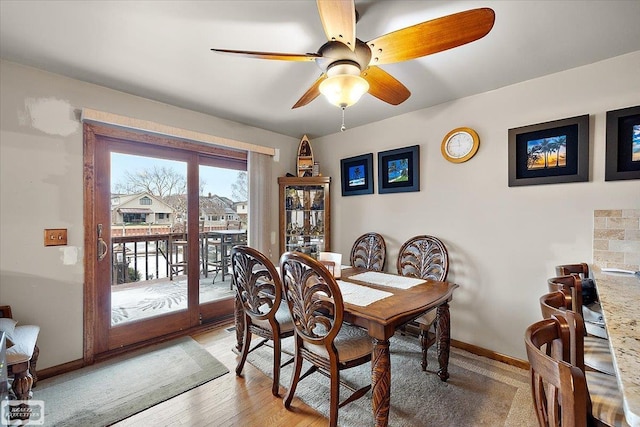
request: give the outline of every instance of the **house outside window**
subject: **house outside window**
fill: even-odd
[[[152,200],[148,197],[147,198],[146,196],[139,199],[140,205],[150,205],[152,204]]]
[[[123,222],[126,223],[142,223],[146,221],[146,214],[136,213],[123,213]]]

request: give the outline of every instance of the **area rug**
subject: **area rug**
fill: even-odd
[[[453,427],[507,426],[528,427],[537,426],[528,379],[528,371],[452,348],[449,366],[450,379],[442,383],[435,373],[438,366],[434,347],[428,351],[428,372],[420,371],[421,352],[418,339],[408,336],[395,335],[391,340],[391,406],[388,425],[395,427],[418,427],[422,426]],[[325,376],[316,373],[299,382],[295,396],[327,417],[329,412],[329,381]],[[360,427],[374,424],[371,406],[371,391],[366,396],[339,409],[338,425],[342,427]],[[267,375],[272,376],[272,349],[263,347],[251,353],[247,360]],[[341,372],[341,378],[358,387],[368,384],[371,375],[370,363]],[[288,390],[293,365],[282,368],[281,383]],[[282,342],[287,351],[292,350],[293,340],[289,338]],[[341,387],[340,393],[341,401],[349,395],[349,390]]]
[[[44,421],[46,426],[107,426],[214,379],[227,373],[228,369],[199,344],[190,337],[183,337],[168,342],[159,344],[62,375],[40,381],[33,390],[33,399],[44,401],[45,412]]]

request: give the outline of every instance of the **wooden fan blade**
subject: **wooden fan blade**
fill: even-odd
[[[314,61],[322,56],[316,53],[297,54],[268,52],[258,52],[234,50],[220,49],[211,48],[211,50],[218,53],[238,55],[251,58],[267,59],[272,60],[299,61]]]
[[[495,12],[489,8],[481,8],[466,11],[431,20],[389,33],[367,42],[372,52],[371,65],[376,65],[392,63],[409,60],[443,51],[466,44],[484,37],[492,29],[495,19]]]
[[[317,0],[317,5],[323,27],[328,40],[331,41],[338,41],[343,43],[353,51],[356,45],[356,37],[355,33],[356,21],[356,13],[354,0]]]
[[[305,93],[296,103],[291,109],[295,109],[304,106],[308,104],[320,95],[319,87],[321,82],[326,78],[326,74],[323,73],[313,84]]]
[[[398,105],[410,97],[411,93],[403,84],[381,68],[374,66],[370,66],[360,75],[369,83],[370,87],[368,93],[381,100],[393,105]]]

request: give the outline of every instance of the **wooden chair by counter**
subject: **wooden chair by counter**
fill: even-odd
[[[560,291],[566,295],[567,303],[571,310],[576,312],[582,316],[582,293],[581,280],[575,276],[571,275],[565,275],[549,278],[547,281],[549,292]]]
[[[282,286],[280,277],[272,262],[257,250],[246,246],[235,246],[231,251],[232,278],[236,291],[236,301],[242,306],[243,333],[241,355],[236,368],[236,375],[241,375],[248,353],[263,345],[270,339],[273,343],[274,354],[273,363],[273,379],[272,392],[274,396],[279,396],[279,381],[281,362],[281,339],[292,336],[294,332],[292,321],[288,309],[282,300]],[[263,339],[254,347],[250,349],[252,333]]]
[[[341,291],[332,275],[320,262],[304,254],[293,252],[287,252],[280,258],[280,268],[286,301],[293,318],[295,333],[295,354],[294,367],[289,390],[284,400],[284,407],[290,408],[298,383],[310,373],[317,370],[330,378],[330,426],[337,427],[338,408],[365,395],[370,388],[370,384],[353,392],[348,398],[341,403],[339,395],[340,371],[370,362],[372,353],[372,341],[365,330],[343,322],[344,308]],[[311,364],[312,368],[301,376],[303,359]]]
[[[357,238],[352,247],[350,257],[350,263],[352,267],[376,271],[383,271],[386,260],[386,245],[383,236],[377,233],[371,232],[370,233],[366,233]]]
[[[567,307],[572,310],[580,314],[583,319],[582,280],[579,270],[588,274],[588,266],[585,264],[575,264],[573,269],[559,269],[556,271],[574,271],[574,273],[570,273],[566,275],[554,277],[548,279],[548,288],[550,292],[557,291],[562,291],[567,297]],[[598,353],[602,353],[606,349],[609,354],[608,359],[611,359],[609,347],[607,340],[605,331],[604,337],[599,334],[597,335],[589,334],[589,329],[594,330],[592,326],[584,324],[587,331],[587,338],[585,338],[585,342],[589,351],[585,350],[588,355],[592,351]],[[611,362],[604,361],[603,364],[598,363],[599,368],[593,368],[608,373],[613,374],[613,368]],[[593,367],[590,360],[592,356],[588,356],[589,367]]]
[[[541,427],[557,426],[568,427],[593,425],[628,426],[625,420],[622,405],[622,398],[615,378],[598,372],[585,372],[582,351],[584,332],[584,323],[580,315],[570,310],[560,315],[556,315],[530,325],[525,332],[525,345],[530,368],[531,389],[538,422]]]
[[[578,263],[576,264],[569,264],[559,265],[555,267],[557,277],[558,276],[572,275],[577,275],[581,278],[589,277],[589,269],[588,264],[584,263]]]
[[[31,394],[31,389],[36,386],[37,382],[36,366],[39,354],[39,349],[36,344],[40,329],[37,325],[17,325],[17,322],[13,319],[11,305],[0,306],[0,328],[11,342],[7,341],[6,360],[8,375],[13,376],[12,389],[16,399],[21,400],[26,400],[30,398]]]
[[[597,337],[586,335],[583,340],[583,347],[584,361],[585,365],[594,370],[610,375],[615,375],[615,369],[613,365],[613,360],[608,341]],[[543,318],[548,318],[554,315],[561,315],[567,311],[572,311],[578,313],[574,308],[571,297],[561,291],[555,291],[544,295],[540,299],[540,305]]]
[[[447,250],[443,242],[436,237],[425,235],[419,235],[408,240],[401,246],[397,260],[397,271],[400,275],[436,281],[446,281],[449,267]],[[422,371],[427,369],[427,352],[429,347],[435,343],[436,339],[435,330],[431,331],[436,319],[436,309],[434,308],[414,320],[413,324],[419,327],[422,352]]]
[[[585,322],[587,333],[598,337],[607,339],[608,337],[606,330],[602,324],[600,324],[600,319],[602,319],[602,312],[599,304],[591,304],[587,301],[582,300],[583,307],[581,314]],[[575,275],[582,280],[589,277],[589,266],[585,263],[576,263],[572,264],[566,264],[555,266],[556,276]],[[593,321],[597,319],[597,323]]]

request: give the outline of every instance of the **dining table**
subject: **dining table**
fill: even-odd
[[[640,308],[638,304],[640,300],[640,277],[633,272],[613,269],[609,270],[594,266],[592,270],[595,279],[597,292],[604,320],[618,384],[623,400],[623,407],[627,423],[632,427],[640,427]]]
[[[398,329],[427,311],[436,309],[436,326],[438,370],[437,374],[443,382],[449,378],[448,368],[450,349],[450,317],[449,304],[458,285],[454,283],[426,280],[394,274],[355,268],[348,266],[340,266],[335,276],[343,297],[344,307],[344,321],[366,329],[373,342],[371,366],[372,406],[375,427],[388,427],[391,398],[391,368],[390,339]],[[244,322],[241,305],[236,301],[235,317],[236,323],[237,350],[242,349]]]
[[[436,309],[437,356],[439,367],[437,374],[443,382],[449,378],[448,368],[450,348],[450,317],[449,304],[458,285],[453,283],[432,281],[402,276],[395,274],[370,271],[350,267],[342,269],[338,283],[343,294],[344,306],[344,321],[357,325],[366,329],[373,342],[371,375],[372,391],[372,408],[375,427],[388,426],[391,395],[391,372],[390,339],[400,327],[413,320],[420,315],[432,309]],[[383,296],[382,298],[372,298],[371,294]],[[352,286],[364,287],[364,293],[359,289]]]

